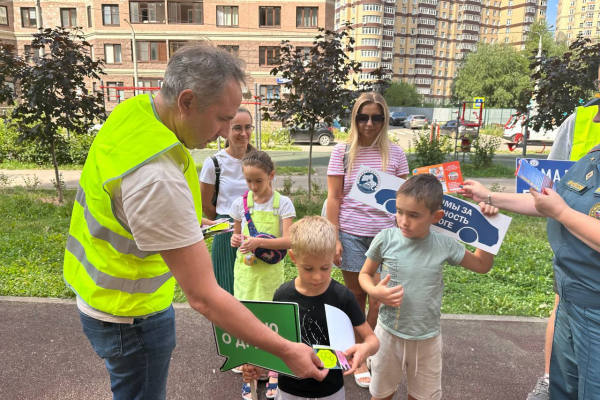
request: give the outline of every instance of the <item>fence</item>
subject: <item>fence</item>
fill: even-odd
[[[404,112],[408,115],[425,115],[429,121],[434,121],[441,123],[456,119],[459,112],[462,113],[462,107],[458,108],[435,108],[413,107],[389,107],[391,113],[394,111]],[[485,126],[491,124],[500,124],[504,125],[512,115],[516,113],[516,109],[491,109],[484,108],[483,113],[483,125]],[[465,120],[476,120],[475,114],[472,114],[467,107],[465,115]],[[478,115],[478,110],[474,109],[470,109]]]

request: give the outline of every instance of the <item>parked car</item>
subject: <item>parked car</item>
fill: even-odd
[[[402,126],[407,117],[407,113],[395,111],[390,113],[389,123],[393,126]]]
[[[423,115],[410,115],[405,119],[404,123],[404,127],[409,129],[418,128],[426,126],[427,122],[427,118]]]
[[[477,135],[477,128],[472,126],[458,125],[458,120],[450,120],[440,127],[440,134],[449,136],[455,138],[457,133],[459,133],[459,137],[470,136],[468,137],[473,137]],[[466,124],[474,124],[474,121],[465,121]]]
[[[313,137],[313,143],[318,143],[323,146],[327,146],[331,144],[335,139],[332,128],[321,122],[315,129]],[[305,142],[308,143],[310,142],[310,133],[308,128],[298,127],[289,127],[290,140],[299,143]]]
[[[522,142],[523,127],[524,115],[513,115],[505,125],[503,134],[503,138],[513,143],[518,143]],[[539,131],[535,131],[530,128],[528,130],[528,141],[538,142],[542,142],[546,144],[552,144],[554,141],[557,134],[558,128],[548,131],[543,129]]]

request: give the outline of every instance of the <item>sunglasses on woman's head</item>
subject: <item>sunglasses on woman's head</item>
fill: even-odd
[[[356,119],[356,121],[360,124],[367,124],[369,120],[370,119],[374,125],[378,125],[383,123],[385,119],[385,116],[380,114],[369,116],[371,115],[365,114],[357,114]]]

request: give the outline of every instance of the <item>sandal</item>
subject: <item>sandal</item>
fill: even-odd
[[[265,394],[268,400],[269,399],[274,399],[276,396],[278,387],[278,383],[276,382],[273,383],[269,382],[266,385],[266,390]],[[274,391],[272,395],[269,395],[267,392],[270,390]]]
[[[365,388],[369,388],[370,386],[370,382],[361,382],[360,379],[363,378],[371,378],[371,376],[370,372],[367,371],[367,372],[356,374],[354,374],[354,378],[356,383],[359,387]]]
[[[252,400],[251,395],[251,388],[249,383],[244,382],[243,384],[242,391],[242,399],[245,400]]]

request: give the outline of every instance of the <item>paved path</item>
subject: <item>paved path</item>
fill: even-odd
[[[102,361],[96,356],[82,331],[74,301],[68,300],[0,297],[0,313],[2,320],[0,327],[0,399],[15,400],[104,400],[110,398],[108,375]],[[525,400],[543,369],[543,343],[546,321],[538,318],[444,316],[442,322],[444,340],[443,391],[445,400]],[[178,305],[176,312],[177,336],[178,345],[173,355],[168,385],[168,399],[203,400],[240,399],[241,378],[231,372],[221,373],[219,369],[225,359],[217,355],[211,325],[206,319],[185,305]],[[368,391],[360,388],[350,378],[346,378],[347,400],[371,399]],[[398,389],[395,400],[406,399],[406,388],[404,382]],[[259,397],[264,400],[264,388],[260,388]]]

